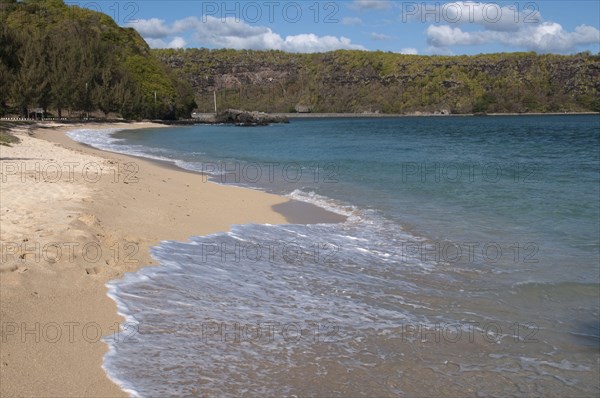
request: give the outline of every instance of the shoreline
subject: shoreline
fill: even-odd
[[[600,115],[598,112],[553,112],[543,113],[539,112],[525,113],[492,113],[476,114],[472,113],[464,114],[441,114],[421,112],[423,113],[399,114],[369,113],[275,113],[272,115],[280,116],[284,116],[290,119],[330,118],[404,118],[427,117],[468,117],[491,116],[561,116],[592,115]]]
[[[588,112],[547,112],[509,113],[478,113],[448,114],[421,112],[396,114],[376,113],[283,113],[277,112],[265,114],[277,117],[285,117],[289,119],[356,118],[365,118],[369,119],[374,118],[405,118],[428,117],[473,117],[490,116],[494,117],[511,116],[575,116],[596,115],[600,116],[600,112],[586,111]],[[193,118],[189,119],[167,120],[148,120],[142,121],[120,120],[108,120],[104,121],[100,119],[83,120],[75,119],[66,119],[60,120],[53,118],[39,120],[16,117],[10,118],[5,117],[0,119],[0,123],[4,122],[29,123],[33,125],[37,124],[52,123],[69,125],[74,128],[77,126],[81,127],[97,125],[118,125],[131,126],[144,123],[156,125],[154,127],[166,127],[182,125],[192,125],[221,124],[203,122]],[[208,116],[214,116],[214,113],[199,113],[200,118]]]
[[[449,117],[453,118],[466,117],[486,117],[535,116],[579,116],[600,115],[600,112],[556,112],[508,113],[486,113],[476,114],[472,113],[464,114],[445,114],[437,113],[415,112],[417,113],[404,114],[366,113],[265,113],[270,116],[286,118],[290,121],[294,120],[311,119],[379,119],[433,117]],[[171,121],[162,121],[161,124],[172,126],[183,125],[218,125],[219,123],[206,122],[201,120],[207,118],[214,117],[215,113],[199,113],[196,118]]]
[[[76,128],[133,129],[165,126],[145,123],[37,126],[30,131],[12,131],[23,140],[13,147],[2,147],[0,155],[2,166],[2,248],[0,312],[3,329],[1,356],[0,396],[128,396],[123,390],[109,379],[102,366],[108,347],[99,337],[118,334],[117,325],[124,320],[118,315],[116,302],[108,296],[107,282],[156,263],[150,255],[150,248],[165,240],[187,241],[189,237],[228,231],[233,224],[274,224],[323,222],[329,215],[331,222],[341,221],[335,214],[302,202],[295,203],[284,197],[251,189],[205,182],[202,175],[165,162],[104,151],[72,141],[65,133]],[[52,173],[58,166],[71,172],[49,181],[39,176],[40,172]],[[87,244],[100,249],[100,257],[93,259],[82,250]],[[89,165],[101,172],[95,176],[84,174]],[[58,256],[58,250],[67,246],[74,249],[66,255]]]
[[[207,178],[208,182],[220,186],[238,188],[274,195],[288,201],[271,206],[273,210],[286,218],[288,224],[340,223],[345,221],[347,217],[334,213],[312,204],[292,199],[285,198],[284,196],[250,188],[231,184],[221,184],[212,180],[212,176],[198,171],[191,170],[178,166],[175,161],[156,159],[135,155],[99,149],[91,145],[75,141],[66,135],[67,130],[63,133],[67,141],[51,141],[72,149],[84,147],[86,152],[96,154],[102,157],[112,155],[150,163],[159,167],[179,172]],[[125,130],[136,130],[150,128],[168,128],[173,126],[152,123],[149,126],[128,128],[121,129],[117,126],[116,130],[120,131]],[[86,128],[99,128],[97,127],[84,125],[73,129]],[[35,134],[33,135],[37,138],[44,139],[43,137],[39,137]]]

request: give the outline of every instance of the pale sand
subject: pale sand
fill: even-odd
[[[2,243],[0,282],[0,312],[2,331],[0,346],[0,396],[46,396],[108,397],[127,396],[106,375],[101,366],[107,346],[99,340],[98,332],[109,336],[122,319],[117,315],[115,303],[107,297],[105,283],[153,262],[148,249],[162,240],[185,240],[190,236],[226,231],[234,224],[257,223],[286,223],[286,217],[274,211],[272,206],[290,206],[286,198],[257,191],[208,183],[200,175],[158,165],[147,160],[99,151],[73,142],[63,134],[74,126],[35,130],[36,139],[20,132],[21,143],[11,148],[0,147],[1,186],[0,191],[0,239]],[[139,128],[153,126],[141,124],[124,125],[100,127]],[[62,177],[55,183],[57,166],[61,169]],[[101,258],[95,259],[97,246],[102,248]],[[85,179],[82,172],[85,165],[90,166]],[[130,172],[132,162],[137,170],[133,177]],[[102,175],[94,174],[99,165],[103,171]],[[58,247],[63,256],[57,259]]]

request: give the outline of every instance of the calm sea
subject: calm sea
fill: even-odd
[[[600,339],[600,118],[596,116],[509,116],[375,119],[312,119],[261,128],[201,126],[121,132],[81,130],[70,133],[72,138],[103,149],[176,162],[180,167],[207,173],[214,182],[246,186],[309,202],[349,217],[345,223],[305,225],[236,225],[229,233],[191,237],[189,242],[164,242],[151,252],[161,265],[144,269],[109,284],[110,294],[127,320],[122,334],[106,339],[111,348],[104,361],[108,374],[134,396],[398,396],[595,396],[599,395]]]

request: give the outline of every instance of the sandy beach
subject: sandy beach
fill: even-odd
[[[127,396],[106,375],[101,365],[107,347],[100,337],[118,333],[118,324],[122,319],[118,316],[115,304],[106,294],[105,282],[154,263],[148,249],[162,240],[186,240],[191,236],[227,231],[232,224],[297,222],[307,211],[306,207],[291,205],[286,198],[257,191],[208,183],[203,176],[134,157],[104,152],[71,141],[64,133],[73,128],[109,128],[130,129],[162,126],[145,123],[90,126],[46,126],[29,131],[15,131],[22,143],[0,149],[1,180],[0,237],[2,243],[0,273],[2,340],[0,354],[0,396],[46,396],[108,397]],[[328,215],[312,211],[312,217],[315,222]]]

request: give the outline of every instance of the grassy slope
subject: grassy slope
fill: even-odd
[[[212,106],[212,90],[218,91],[220,106],[268,111],[289,112],[298,104],[308,105],[316,112],[352,112],[377,111],[387,113],[433,112],[444,109],[456,113],[485,112],[535,112],[600,111],[600,56],[580,54],[570,56],[552,55],[538,55],[534,53],[509,53],[472,56],[416,56],[379,52],[350,51],[344,50],[318,54],[294,54],[272,51],[186,49],[188,50],[152,50],[154,54],[194,87],[200,111],[209,112]]]

